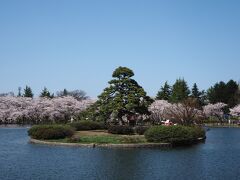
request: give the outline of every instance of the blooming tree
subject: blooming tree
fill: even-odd
[[[84,110],[94,102],[90,99],[79,101],[73,97],[69,96],[65,96],[63,97],[59,97],[51,99],[47,98],[38,98],[34,99],[25,97],[0,97],[0,123],[30,123],[35,124],[42,123],[65,122],[78,115],[82,111]]]
[[[150,117],[153,121],[158,122],[164,120],[169,119],[179,124],[186,125],[190,125],[198,122],[198,121],[203,115],[202,111],[197,108],[197,103],[195,99],[193,98],[187,98],[189,99],[183,101],[182,103],[177,103],[173,104],[169,103],[166,101],[162,100],[158,100],[153,103],[150,107],[149,109],[151,113],[151,115]]]
[[[230,114],[235,117],[240,117],[240,104],[234,107],[235,108],[230,109]]]
[[[169,118],[173,121],[179,124],[183,125],[187,125],[198,124],[202,118],[203,116],[202,110],[199,109],[197,99],[193,98],[189,98],[179,103],[172,104],[172,106],[166,109],[166,113]]]
[[[228,105],[224,103],[216,103],[214,104],[209,104],[203,107],[203,110],[204,114],[207,118],[214,117],[218,118],[221,121],[223,117],[224,114],[223,109]]]
[[[151,111],[150,119],[152,120],[154,124],[156,123],[160,123],[162,121],[167,119],[166,112],[167,109],[170,108],[171,108],[172,104],[165,100],[157,100],[151,104],[149,108],[150,113]]]

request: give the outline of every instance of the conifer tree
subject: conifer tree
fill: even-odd
[[[103,92],[99,97],[99,100],[96,102],[98,110],[98,113],[101,117],[101,119],[109,120],[113,117],[115,121],[121,124],[125,123],[123,120],[123,116],[131,116],[138,115],[149,114],[148,107],[153,101],[146,93],[142,87],[132,78],[134,76],[134,72],[130,69],[126,67],[119,67],[114,71],[112,76],[113,78],[109,83],[109,87],[105,88]]]
[[[28,86],[26,86],[24,90],[23,98],[24,97],[29,97],[33,98],[34,95],[31,88]]]
[[[161,87],[161,89],[157,94],[156,99],[159,100],[168,100],[166,101],[170,100],[171,94],[171,87],[172,86],[168,85],[167,80],[164,85],[164,86]]]

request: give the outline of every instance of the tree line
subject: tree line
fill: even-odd
[[[82,90],[74,90],[70,91],[66,89],[65,89],[61,91],[57,91],[56,94],[52,93],[45,87],[44,88],[41,92],[39,96],[40,97],[52,98],[57,97],[71,96],[80,101],[83,100],[85,100],[89,98],[86,94],[86,92]],[[23,90],[23,93],[21,87],[18,88],[18,92],[17,97],[26,97],[33,98],[34,96],[34,94],[31,87],[30,86],[26,86]],[[10,93],[2,93],[1,92],[0,97],[11,96],[15,96],[13,92],[8,92]]]
[[[14,122],[27,119],[46,119],[55,120],[56,116],[60,119],[69,120],[70,115],[61,114],[62,111],[60,104],[73,104],[73,109],[72,114],[75,118],[80,119],[98,121],[104,121],[105,123],[122,124],[120,125],[129,124],[144,123],[148,121],[158,122],[164,119],[169,119],[183,125],[187,125],[199,122],[202,118],[216,116],[220,118],[227,112],[236,117],[240,117],[239,90],[239,86],[235,81],[231,80],[227,83],[221,82],[217,83],[206,91],[200,91],[196,82],[190,90],[185,79],[177,79],[175,83],[171,86],[167,82],[162,86],[155,99],[148,96],[143,87],[138,84],[133,78],[134,72],[130,69],[126,67],[119,67],[112,73],[112,78],[109,82],[109,86],[105,88],[96,101],[89,103],[78,111],[77,116],[74,112],[74,107],[78,108],[80,102],[85,103],[82,100],[88,99],[89,100],[85,92],[80,90],[70,91],[65,89],[54,94],[50,93],[47,88],[43,89],[39,98],[33,98],[33,93],[31,88],[27,85],[22,94],[21,89],[19,87],[18,97],[4,94],[5,97],[1,97],[0,104],[0,119],[4,122]],[[41,104],[44,110],[39,112],[38,108]],[[49,107],[49,112],[46,114],[46,107]],[[29,105],[24,103],[29,101]],[[55,106],[61,108],[55,109]],[[226,107],[226,111],[222,110]],[[51,117],[47,116],[51,113]],[[21,107],[24,109],[17,109]],[[11,106],[12,108],[6,108]]]
[[[196,83],[195,82],[191,90],[189,88],[186,81],[183,79],[177,79],[175,83],[171,86],[166,81],[165,83],[161,88],[157,94],[156,99],[159,100],[165,100],[172,103],[178,103],[183,101],[190,97],[195,98],[200,106],[203,106],[210,103],[213,104],[220,102],[227,104],[230,109],[240,103],[240,88],[239,84],[235,81],[234,80],[230,80],[226,83],[222,81],[216,83],[212,86],[206,91],[202,90],[201,92],[198,87]]]

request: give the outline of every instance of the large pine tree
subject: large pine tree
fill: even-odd
[[[134,76],[134,72],[130,69],[126,67],[119,67],[114,71],[112,76],[113,78],[109,83],[109,87],[105,88],[103,92],[99,97],[99,99],[96,104],[98,109],[98,113],[103,119],[108,120],[113,118],[117,123],[124,124],[123,117],[125,116],[132,117],[138,115],[149,114],[148,107],[153,101],[146,93],[142,87],[132,78]]]

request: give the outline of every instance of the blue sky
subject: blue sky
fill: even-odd
[[[135,78],[145,89],[150,96],[154,96],[167,79],[171,85],[179,77],[184,77],[190,87],[195,81],[202,90],[221,80],[226,81],[230,79],[240,80],[239,70],[240,66],[240,1],[206,0],[199,1],[189,0],[154,1],[150,0],[116,0],[102,1],[84,0],[45,0],[37,1],[15,0],[7,1],[1,0],[0,5],[0,92],[17,91],[18,86],[30,85],[37,96],[44,86],[53,92],[66,88],[70,90],[77,89],[83,89],[89,96],[94,97],[101,93],[111,78],[112,71],[119,66],[126,66],[132,68],[136,74]]]

